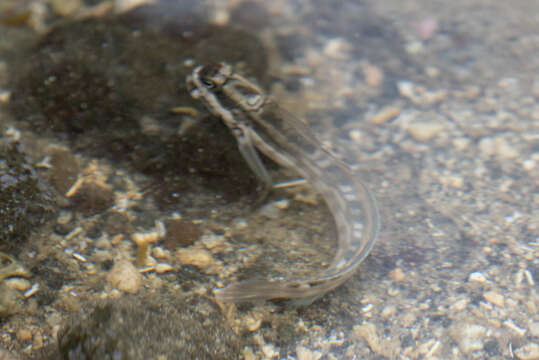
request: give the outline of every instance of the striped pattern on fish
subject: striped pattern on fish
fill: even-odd
[[[328,152],[316,138],[310,128],[301,121],[283,110],[254,83],[234,72],[228,64],[197,66],[187,80],[192,96],[203,101],[211,113],[221,118],[237,139],[240,151],[257,176],[270,186],[271,180],[254,148],[282,166],[295,170],[310,183],[326,202],[336,224],[338,248],[331,264],[319,274],[307,279],[250,280],[234,283],[214,291],[217,299],[224,302],[277,299],[312,300],[336,288],[353,275],[362,261],[366,258],[376,241],[379,230],[379,216],[375,198],[369,189],[348,166]]]

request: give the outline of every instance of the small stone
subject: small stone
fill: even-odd
[[[519,156],[519,152],[510,144],[504,138],[498,137],[500,138],[496,138],[495,142],[496,152],[500,157],[507,159],[513,159],[518,157]]]
[[[417,318],[417,316],[412,312],[407,312],[400,318],[401,324],[402,326],[408,328],[409,328],[416,322]]]
[[[153,0],[117,0],[115,1],[114,2],[114,8],[115,12],[121,14],[121,13],[125,13],[138,7],[141,6],[153,3]]]
[[[19,357],[15,357],[15,355],[14,355],[3,348],[0,348],[0,359],[3,360],[17,360],[21,359]]]
[[[424,122],[422,123],[418,123],[410,124],[408,128],[409,133],[415,140],[420,141],[427,141],[433,138],[439,134],[444,128],[443,124],[432,122]]]
[[[82,4],[82,0],[51,0],[50,3],[55,13],[61,16],[67,16],[71,15],[81,8]]]
[[[529,327],[530,335],[533,337],[538,337],[539,339],[539,322],[532,322]]]
[[[500,294],[493,291],[488,291],[483,294],[484,299],[490,303],[500,307],[504,307],[504,297]]]
[[[156,273],[161,274],[173,270],[173,268],[171,265],[164,263],[158,263],[155,267],[155,269]]]
[[[414,86],[413,82],[407,81],[399,81],[397,85],[399,93],[402,96],[409,99],[414,100],[416,97]]]
[[[535,343],[528,343],[528,344],[521,347],[514,351],[519,360],[535,360],[539,359],[539,345]]]
[[[533,84],[532,87],[532,93],[535,97],[539,98],[539,79],[535,79]]]
[[[384,80],[384,73],[382,69],[378,66],[366,63],[362,67],[363,73],[364,79],[365,77],[365,82],[368,86],[373,87],[380,87]]]
[[[392,305],[387,305],[389,306],[385,306],[380,315],[381,315],[381,317],[385,319],[390,317],[396,314],[397,310],[396,306]]]
[[[252,332],[256,331],[260,328],[262,324],[262,320],[261,318],[249,317],[245,320],[245,327],[246,327],[248,331]]]
[[[19,301],[20,297],[16,290],[11,289],[1,282],[0,283],[0,320],[5,316],[11,315],[17,313],[20,309]]]
[[[111,186],[94,180],[85,180],[71,196],[65,195],[71,198],[75,206],[86,215],[89,216],[103,212],[112,206],[114,202],[114,194]]]
[[[5,280],[4,281],[6,285],[6,286],[12,289],[24,292],[31,288],[31,282],[26,279],[18,278],[10,278]]]
[[[389,273],[389,277],[394,281],[397,282],[401,282],[405,280],[405,276],[403,271],[399,268],[396,268]]]
[[[11,96],[11,92],[7,90],[0,89],[0,103],[5,104],[7,104],[9,101]]]
[[[108,237],[109,236],[100,236],[96,241],[95,239],[94,246],[98,249],[110,249],[111,247],[111,243]]]
[[[204,249],[194,248],[188,248],[184,249],[180,249],[176,252],[182,265],[192,265],[202,269],[207,270],[213,267],[218,264],[209,251]]]
[[[163,247],[169,250],[175,250],[179,247],[186,247],[191,245],[199,239],[202,233],[198,226],[191,221],[182,219],[171,219],[165,221],[166,233],[164,242]]]
[[[280,217],[281,215],[281,210],[278,208],[274,202],[271,202],[261,207],[259,211],[261,215],[266,217],[267,218],[272,219],[276,219]]]
[[[152,256],[158,259],[164,259],[169,258],[170,254],[170,252],[162,248],[162,247],[157,246],[153,248],[152,249]]]
[[[29,329],[25,328],[24,328],[17,331],[16,336],[18,340],[22,342],[26,342],[32,340],[32,333]]]
[[[483,283],[487,280],[483,274],[479,272],[474,272],[469,275],[469,279],[467,279],[471,282],[476,282]]]
[[[456,148],[461,151],[466,150],[470,144],[470,140],[468,138],[460,137],[459,138],[455,138],[452,142],[455,147]]]
[[[518,157],[519,155],[518,151],[512,145],[507,142],[507,140],[501,137],[491,138],[493,137],[487,137],[480,140],[478,146],[480,151],[486,156],[496,155],[502,158],[509,159],[513,159]]]
[[[243,351],[243,360],[256,360],[258,359],[256,355],[254,354],[253,350],[249,347],[245,347]]]
[[[350,46],[346,40],[342,38],[333,38],[328,41],[323,51],[325,55],[326,55],[330,58],[335,59],[347,59],[350,48]]]
[[[460,349],[463,353],[467,354],[474,351],[483,349],[484,345],[484,338],[486,331],[485,327],[475,324],[468,324],[470,323],[460,324],[460,323],[450,328],[450,335],[453,339],[458,345]]]
[[[437,68],[432,66],[427,66],[425,69],[425,73],[431,78],[435,78],[439,76],[440,72],[441,71]]]
[[[132,240],[136,243],[137,247],[137,254],[135,263],[139,267],[143,267],[148,265],[151,263],[149,253],[150,244],[157,242],[160,236],[158,231],[151,231],[149,232],[136,232],[131,235]]]
[[[366,341],[371,350],[376,354],[381,355],[388,358],[393,358],[397,350],[398,352],[397,346],[387,339],[382,339],[377,333],[377,328],[373,323],[365,322],[361,325],[353,326],[353,333],[356,338]]]
[[[444,176],[440,178],[440,182],[441,184],[450,186],[454,188],[461,189],[463,188],[464,184],[464,180],[461,176],[453,175],[454,176],[448,175],[450,176]]]
[[[493,139],[489,137],[485,137],[487,138],[482,138],[479,142],[478,147],[480,151],[483,155],[488,156],[493,155],[495,152],[495,148]]]
[[[398,295],[400,294],[400,290],[396,287],[391,286],[391,287],[388,288],[387,293],[388,295],[393,297]]]
[[[503,322],[503,324],[504,326],[518,334],[520,337],[524,337],[524,336],[526,333],[526,329],[523,328],[518,326],[514,323],[512,319],[508,319]]]
[[[370,122],[374,124],[379,125],[383,124],[395,118],[399,115],[401,111],[401,107],[392,106],[388,106],[383,108],[370,119]]]
[[[361,130],[357,129],[352,129],[351,131],[350,129],[349,135],[350,139],[356,143],[357,144],[361,144],[362,132]]]
[[[453,311],[460,311],[464,310],[469,302],[469,300],[465,298],[466,299],[461,299],[452,304],[450,308]]]
[[[420,41],[413,41],[406,44],[405,45],[405,49],[408,54],[412,55],[416,55],[422,53],[424,50],[424,46],[422,42]]]
[[[131,262],[124,260],[116,261],[113,267],[107,275],[107,279],[111,284],[115,288],[124,292],[129,293],[136,293],[142,284],[142,275],[138,272],[136,268]]]
[[[297,346],[296,349],[297,360],[318,360],[322,357],[322,353],[319,351],[314,351],[309,349],[302,346]]]
[[[66,193],[75,182],[77,178],[80,168],[78,159],[71,151],[66,148],[55,146],[51,146],[46,150],[50,159],[49,161],[52,166],[49,172],[49,181],[60,193]]]
[[[287,209],[289,207],[290,201],[287,199],[284,199],[273,202],[278,209],[283,210]]]
[[[108,212],[105,216],[105,221],[104,226],[105,230],[108,234],[112,236],[120,234],[127,234],[131,232],[132,228],[130,220],[126,213],[114,210]]]

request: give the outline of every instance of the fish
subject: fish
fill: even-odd
[[[332,215],[336,225],[337,249],[333,259],[329,266],[311,277],[303,279],[251,279],[233,283],[223,288],[214,289],[216,300],[226,303],[279,299],[296,301],[301,304],[308,304],[341,285],[355,273],[363,260],[368,256],[377,240],[380,229],[380,218],[375,197],[368,187],[350,167],[330,153],[316,137],[308,125],[279,106],[257,83],[234,71],[232,66],[226,63],[216,63],[208,65],[197,65],[186,79],[187,85],[193,98],[203,102],[210,113],[221,119],[235,137],[241,154],[254,174],[269,188],[274,184],[260,157],[260,152],[282,166],[294,170],[301,176],[322,196]]]

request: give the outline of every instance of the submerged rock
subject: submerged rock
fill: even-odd
[[[95,360],[114,359],[131,360],[163,358],[172,359],[235,359],[240,358],[242,346],[240,346],[241,340],[225,325],[224,320],[218,309],[207,300],[161,304],[149,304],[133,298],[122,298],[122,300],[100,304],[91,311],[73,318],[59,334],[59,351],[63,360]]]
[[[67,142],[72,152],[107,159],[117,164],[153,176],[156,184],[157,198],[161,205],[177,205],[176,198],[169,195],[191,189],[190,182],[235,197],[239,194],[249,194],[255,189],[256,181],[237,150],[236,142],[220,120],[209,116],[202,104],[192,99],[184,81],[195,65],[224,61],[242,67],[242,72],[264,83],[267,69],[266,54],[261,43],[253,34],[237,28],[210,24],[203,19],[186,21],[189,17],[189,8],[182,8],[183,13],[176,14],[176,19],[162,18],[163,22],[157,23],[143,11],[59,25],[46,34],[25,57],[13,65],[11,110],[21,130],[29,129]],[[179,176],[186,180],[181,182],[176,181]],[[224,176],[230,181],[222,182]]]
[[[15,144],[10,144],[0,141],[0,251],[10,252],[21,247],[26,241],[30,233],[53,216],[56,210],[51,196],[43,183],[39,181],[34,169],[24,153],[20,151]]]

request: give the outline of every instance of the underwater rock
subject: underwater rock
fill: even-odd
[[[206,300],[200,298],[198,302],[176,302],[149,304],[136,299],[123,297],[120,301],[110,302],[98,305],[91,312],[73,317],[59,334],[59,350],[63,360],[88,360],[119,359],[128,360],[151,359],[162,357],[169,359],[240,359],[241,341],[225,324],[224,319],[217,308]]]
[[[45,185],[39,180],[33,167],[23,152],[14,144],[8,144],[0,140],[0,205],[0,251],[10,252],[19,248],[26,242],[28,235],[40,225],[51,219],[56,211],[53,199]]]

